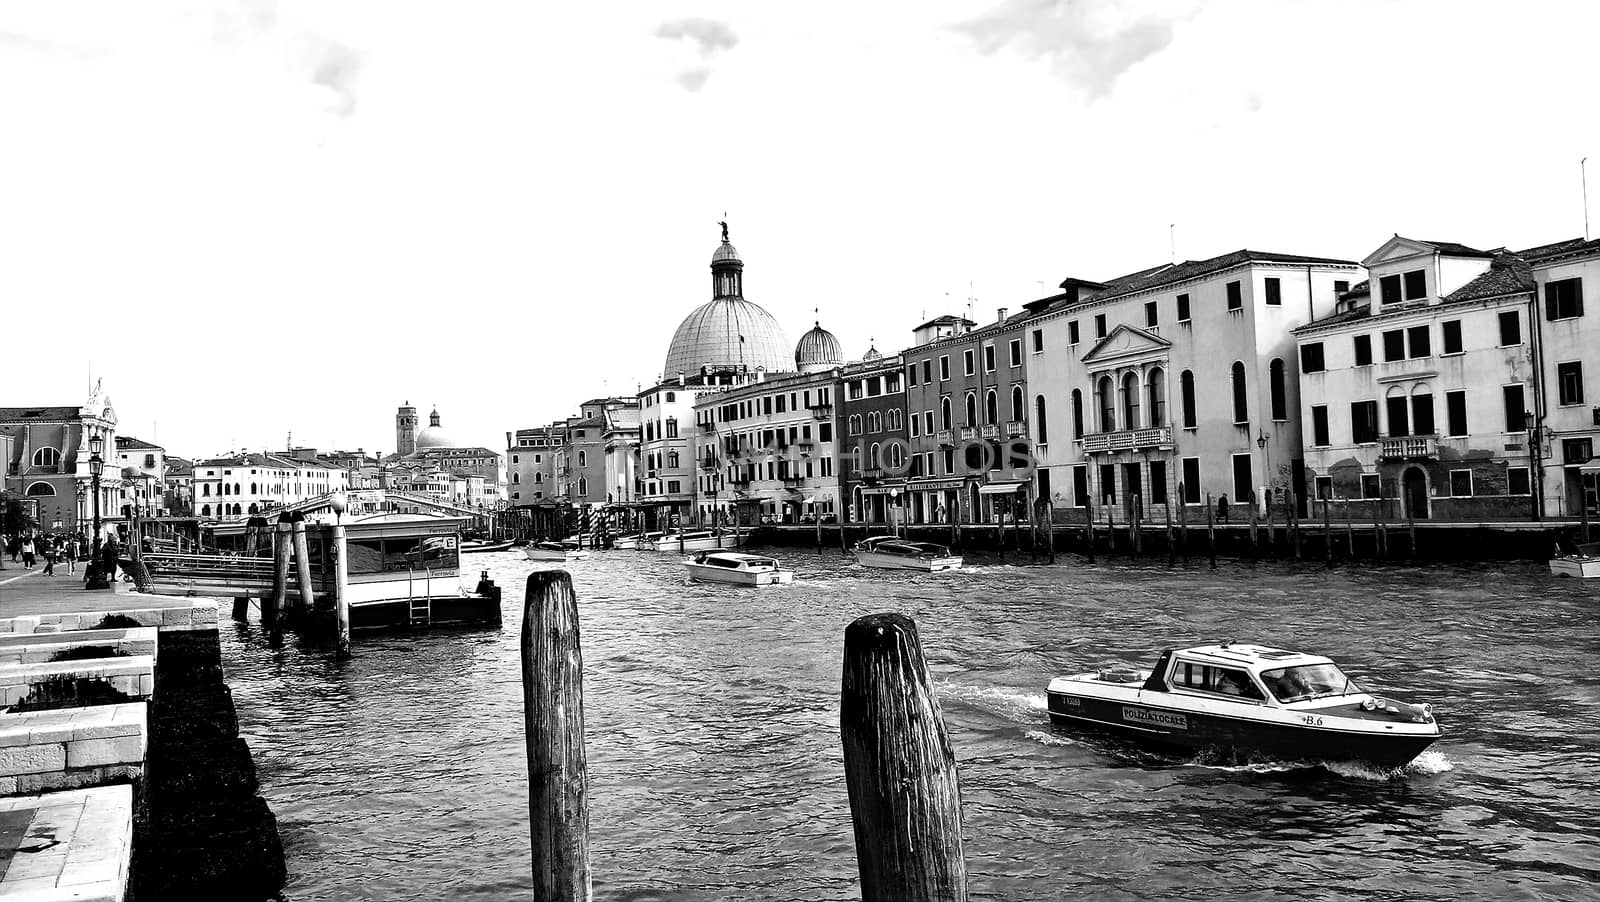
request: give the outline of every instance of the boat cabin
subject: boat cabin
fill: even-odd
[[[1355,694],[1362,692],[1330,659],[1271,647],[1225,643],[1162,653],[1145,682],[1143,689],[1207,697],[1225,697],[1230,701],[1274,705],[1285,705],[1334,695]]]

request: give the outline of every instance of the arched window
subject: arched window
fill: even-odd
[[[259,509],[257,504],[253,503],[248,507],[248,513],[251,515],[255,515],[259,513]]]
[[[1269,370],[1272,414],[1272,420],[1284,420],[1288,419],[1285,378],[1285,364],[1281,358],[1275,358],[1271,361]]]
[[[892,469],[899,471],[904,469],[906,454],[904,446],[899,441],[892,441],[889,446],[889,462]]]
[[[203,504],[200,512],[202,516],[208,517],[211,513],[210,504]]]
[[[1097,391],[1098,397],[1098,406],[1100,418],[1099,425],[1099,432],[1111,432],[1116,431],[1115,402],[1115,391],[1114,384],[1110,376],[1102,376],[1098,383]]]
[[[976,395],[972,392],[968,392],[966,396],[966,426],[976,426],[978,421]]]
[[[1071,406],[1073,433],[1073,440],[1082,439],[1084,434],[1083,397],[1081,390],[1074,389],[1071,396]]]
[[[580,477],[578,484],[578,495],[587,495],[588,491],[588,486],[586,477]]]
[[[242,494],[242,485],[236,482],[233,486],[233,494],[236,495]]]
[[[226,483],[221,483],[221,494],[225,496],[231,495],[231,485]]]
[[[1237,360],[1232,366],[1232,385],[1234,421],[1238,423],[1246,423],[1248,419],[1248,399],[1244,364]]]
[[[1194,379],[1192,371],[1186,370],[1180,374],[1180,385],[1183,425],[1187,428],[1197,428],[1197,418]]]
[[[1046,401],[1043,395],[1036,396],[1034,425],[1033,426],[1034,438],[1035,443],[1043,443],[1047,441],[1046,413]]]
[[[881,463],[881,448],[880,444],[875,442],[870,447],[868,465],[869,469],[876,469],[880,467]]]
[[[1147,389],[1148,397],[1148,406],[1149,426],[1158,427],[1165,425],[1165,398],[1164,371],[1158,367],[1149,372]]]
[[[1014,422],[1022,422],[1026,419],[1025,398],[1021,385],[1014,385],[1012,390],[1011,399],[1011,420]]]
[[[1124,429],[1136,429],[1141,427],[1140,412],[1140,388],[1137,376],[1131,372],[1123,376],[1122,385],[1124,424]]]
[[[59,463],[61,455],[57,449],[52,447],[41,447],[35,451],[32,457],[32,466],[39,468],[55,468]]]
[[[534,483],[537,485],[542,483],[542,473],[534,473]]]
[[[584,467],[587,465],[586,460],[586,451],[579,449],[577,458],[579,467]]]
[[[952,427],[952,406],[949,397],[948,396],[941,398],[941,429],[949,431]]]
[[[208,483],[202,483],[202,496],[207,497],[211,496],[211,485]]]
[[[242,515],[242,508],[240,504],[235,503],[232,508],[233,515],[237,516]]]
[[[28,496],[54,496],[56,493],[55,489],[51,484],[44,482],[36,482],[28,486],[25,493]]]
[[[253,495],[258,494],[258,487],[257,483],[250,483],[251,489],[251,494]]]
[[[997,393],[993,388],[986,393],[985,404],[986,423],[991,424],[998,422],[998,410]]]
[[[668,452],[666,466],[669,468],[676,468],[680,467],[680,454],[675,450]]]
[[[514,472],[512,480],[513,484],[520,484],[520,473]]]

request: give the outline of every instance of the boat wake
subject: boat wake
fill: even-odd
[[[1067,746],[1079,744],[1069,737],[1041,730],[1029,730],[1022,733],[1026,738],[1047,746]]]
[[[1441,752],[1428,750],[1408,764],[1397,768],[1385,768],[1368,762],[1321,760],[1289,761],[1270,759],[1235,761],[1218,760],[1224,757],[1210,753],[1203,753],[1178,765],[1232,773],[1271,774],[1320,769],[1343,778],[1367,782],[1390,782],[1414,776],[1429,776],[1453,770],[1455,765]]]
[[[946,683],[938,688],[941,701],[955,702],[969,705],[1017,723],[1033,725],[1048,722],[1046,695],[1040,692],[1008,687],[958,685]]]

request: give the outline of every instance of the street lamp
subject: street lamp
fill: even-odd
[[[104,438],[96,433],[89,438],[90,457],[88,462],[91,476],[93,536],[91,548],[91,555],[86,574],[85,588],[89,590],[106,589],[111,588],[100,562],[101,534],[100,489],[100,481],[104,466],[104,461],[101,454],[104,444]]]
[[[1263,454],[1263,464],[1266,493],[1266,510],[1270,512],[1272,486],[1270,460],[1266,455],[1266,450],[1268,439],[1263,430],[1258,429],[1257,445]],[[1255,499],[1251,499],[1255,507]]]

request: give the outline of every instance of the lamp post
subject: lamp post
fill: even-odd
[[[1266,451],[1268,439],[1263,430],[1258,429],[1258,436],[1256,442],[1263,455],[1263,462],[1265,485],[1268,496],[1264,499],[1268,510],[1270,510],[1272,480],[1271,475],[1270,458]]]
[[[91,476],[92,512],[93,535],[90,560],[87,568],[85,588],[89,590],[110,589],[107,576],[101,565],[101,536],[100,481],[104,465],[104,461],[101,455],[104,443],[103,437],[97,434],[89,438],[90,457],[88,462]]]
[[[1523,415],[1528,437],[1530,481],[1530,489],[1532,496],[1532,516],[1534,521],[1542,521],[1542,491],[1539,462],[1541,454],[1541,427],[1536,421],[1533,413],[1525,411]]]

